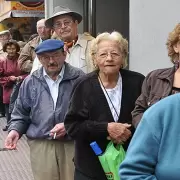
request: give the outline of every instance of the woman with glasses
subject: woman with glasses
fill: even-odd
[[[131,111],[133,110],[135,101],[141,91],[141,86],[144,79],[144,76],[138,73],[123,69],[127,66],[128,44],[127,40],[123,38],[121,34],[117,32],[111,33],[103,33],[97,36],[92,43],[91,55],[96,69],[95,71],[81,78],[74,87],[70,104],[69,110],[65,119],[65,127],[69,136],[75,139],[75,156],[74,160],[75,166],[75,180],[106,180],[105,174],[97,157],[92,150],[90,146],[91,142],[96,141],[102,150],[104,151],[110,139],[117,144],[122,143],[125,150],[126,150],[133,132],[133,128],[131,126],[132,117],[131,116]]]
[[[16,83],[21,82],[26,76],[27,75],[22,75],[22,73],[19,68],[17,62],[19,55],[20,47],[18,43],[14,40],[10,40],[4,44],[3,47],[3,51],[7,53],[7,54],[6,58],[3,58],[3,60],[1,56],[0,65],[0,84],[3,88],[3,102],[5,105],[5,110],[6,114],[7,124],[3,129],[5,131],[7,130],[8,126],[7,126],[10,119],[9,107],[11,92],[12,94],[13,87]]]

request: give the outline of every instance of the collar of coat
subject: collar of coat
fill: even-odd
[[[35,49],[41,40],[39,36],[38,36],[34,38],[30,41],[29,40],[29,45],[33,48]]]
[[[157,78],[162,79],[166,79],[170,81],[172,81],[174,77],[175,69],[175,67],[173,67],[169,68],[161,69],[157,70],[156,75]]]
[[[78,34],[78,38],[76,44],[75,42],[75,46],[77,45],[81,45],[79,46],[84,47],[87,43],[87,41],[90,41],[94,39],[94,37],[93,37],[88,33],[86,32],[82,34]],[[56,35],[54,35],[53,34],[52,39],[57,39],[62,40]]]
[[[77,78],[81,75],[84,74],[83,71],[77,68],[76,68],[65,62],[65,64],[64,62],[65,68],[63,78],[62,80],[72,80]],[[43,74],[43,67],[42,67],[31,74],[33,75],[31,76],[34,76],[42,80],[44,79]]]

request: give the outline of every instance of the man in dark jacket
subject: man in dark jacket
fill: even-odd
[[[35,180],[73,180],[74,166],[72,161],[74,154],[74,143],[67,135],[64,126],[64,118],[66,114],[70,97],[74,82],[81,76],[85,74],[81,70],[73,67],[65,62],[66,54],[64,51],[64,42],[57,40],[50,39],[42,42],[35,50],[42,65],[42,67],[27,77],[23,82],[20,88],[18,97],[13,111],[9,129],[9,133],[5,141],[5,147],[9,149],[15,149],[18,140],[25,132],[27,137],[30,148],[30,156],[32,168]]]

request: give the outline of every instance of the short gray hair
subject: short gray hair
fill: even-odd
[[[128,41],[124,38],[123,37],[119,32],[113,31],[115,32],[110,33],[106,32],[100,34],[94,39],[93,40],[91,46],[90,54],[92,61],[93,59],[93,63],[94,65],[94,61],[95,55],[97,51],[98,45],[101,41],[106,40],[111,40],[117,42],[121,51],[123,59],[123,63],[122,68],[124,68],[128,65],[127,61],[128,55]]]

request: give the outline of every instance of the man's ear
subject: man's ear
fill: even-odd
[[[76,20],[75,19],[75,24],[78,25],[78,21]]]

